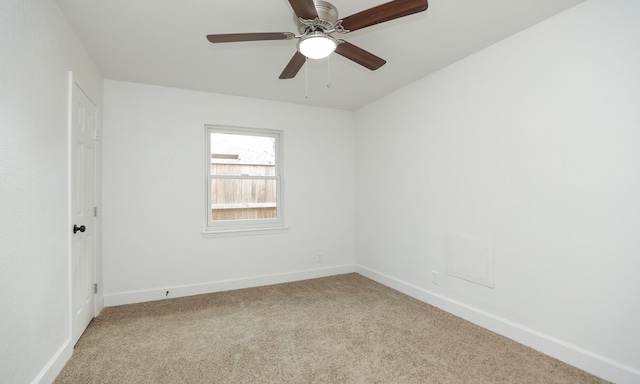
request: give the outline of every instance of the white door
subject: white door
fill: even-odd
[[[71,216],[71,299],[72,311],[71,316],[72,342],[76,343],[94,316],[95,310],[94,278],[95,228],[94,206],[95,200],[95,168],[96,106],[75,83],[72,90],[70,146],[71,154],[70,161],[71,185]]]

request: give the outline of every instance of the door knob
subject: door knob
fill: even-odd
[[[79,226],[75,225],[74,224],[73,231],[74,234],[78,232],[78,231],[83,232],[85,232],[86,228],[84,225]]]

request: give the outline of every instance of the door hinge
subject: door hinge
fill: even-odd
[[[98,292],[98,284],[96,283],[94,283],[94,294],[97,294]]]
[[[96,207],[94,207],[94,217],[97,217],[98,213],[98,208]]]

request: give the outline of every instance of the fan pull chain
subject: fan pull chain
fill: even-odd
[[[305,57],[305,99],[308,99],[308,57]]]
[[[327,82],[326,87],[329,88],[331,87],[330,76],[330,59],[331,55],[330,55],[328,56],[327,57]]]

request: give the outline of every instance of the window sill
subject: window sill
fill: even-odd
[[[289,228],[287,227],[277,227],[275,228],[251,228],[243,229],[221,230],[204,230],[202,233],[203,238],[209,238],[232,237],[241,236],[262,235],[279,234],[288,232]]]

